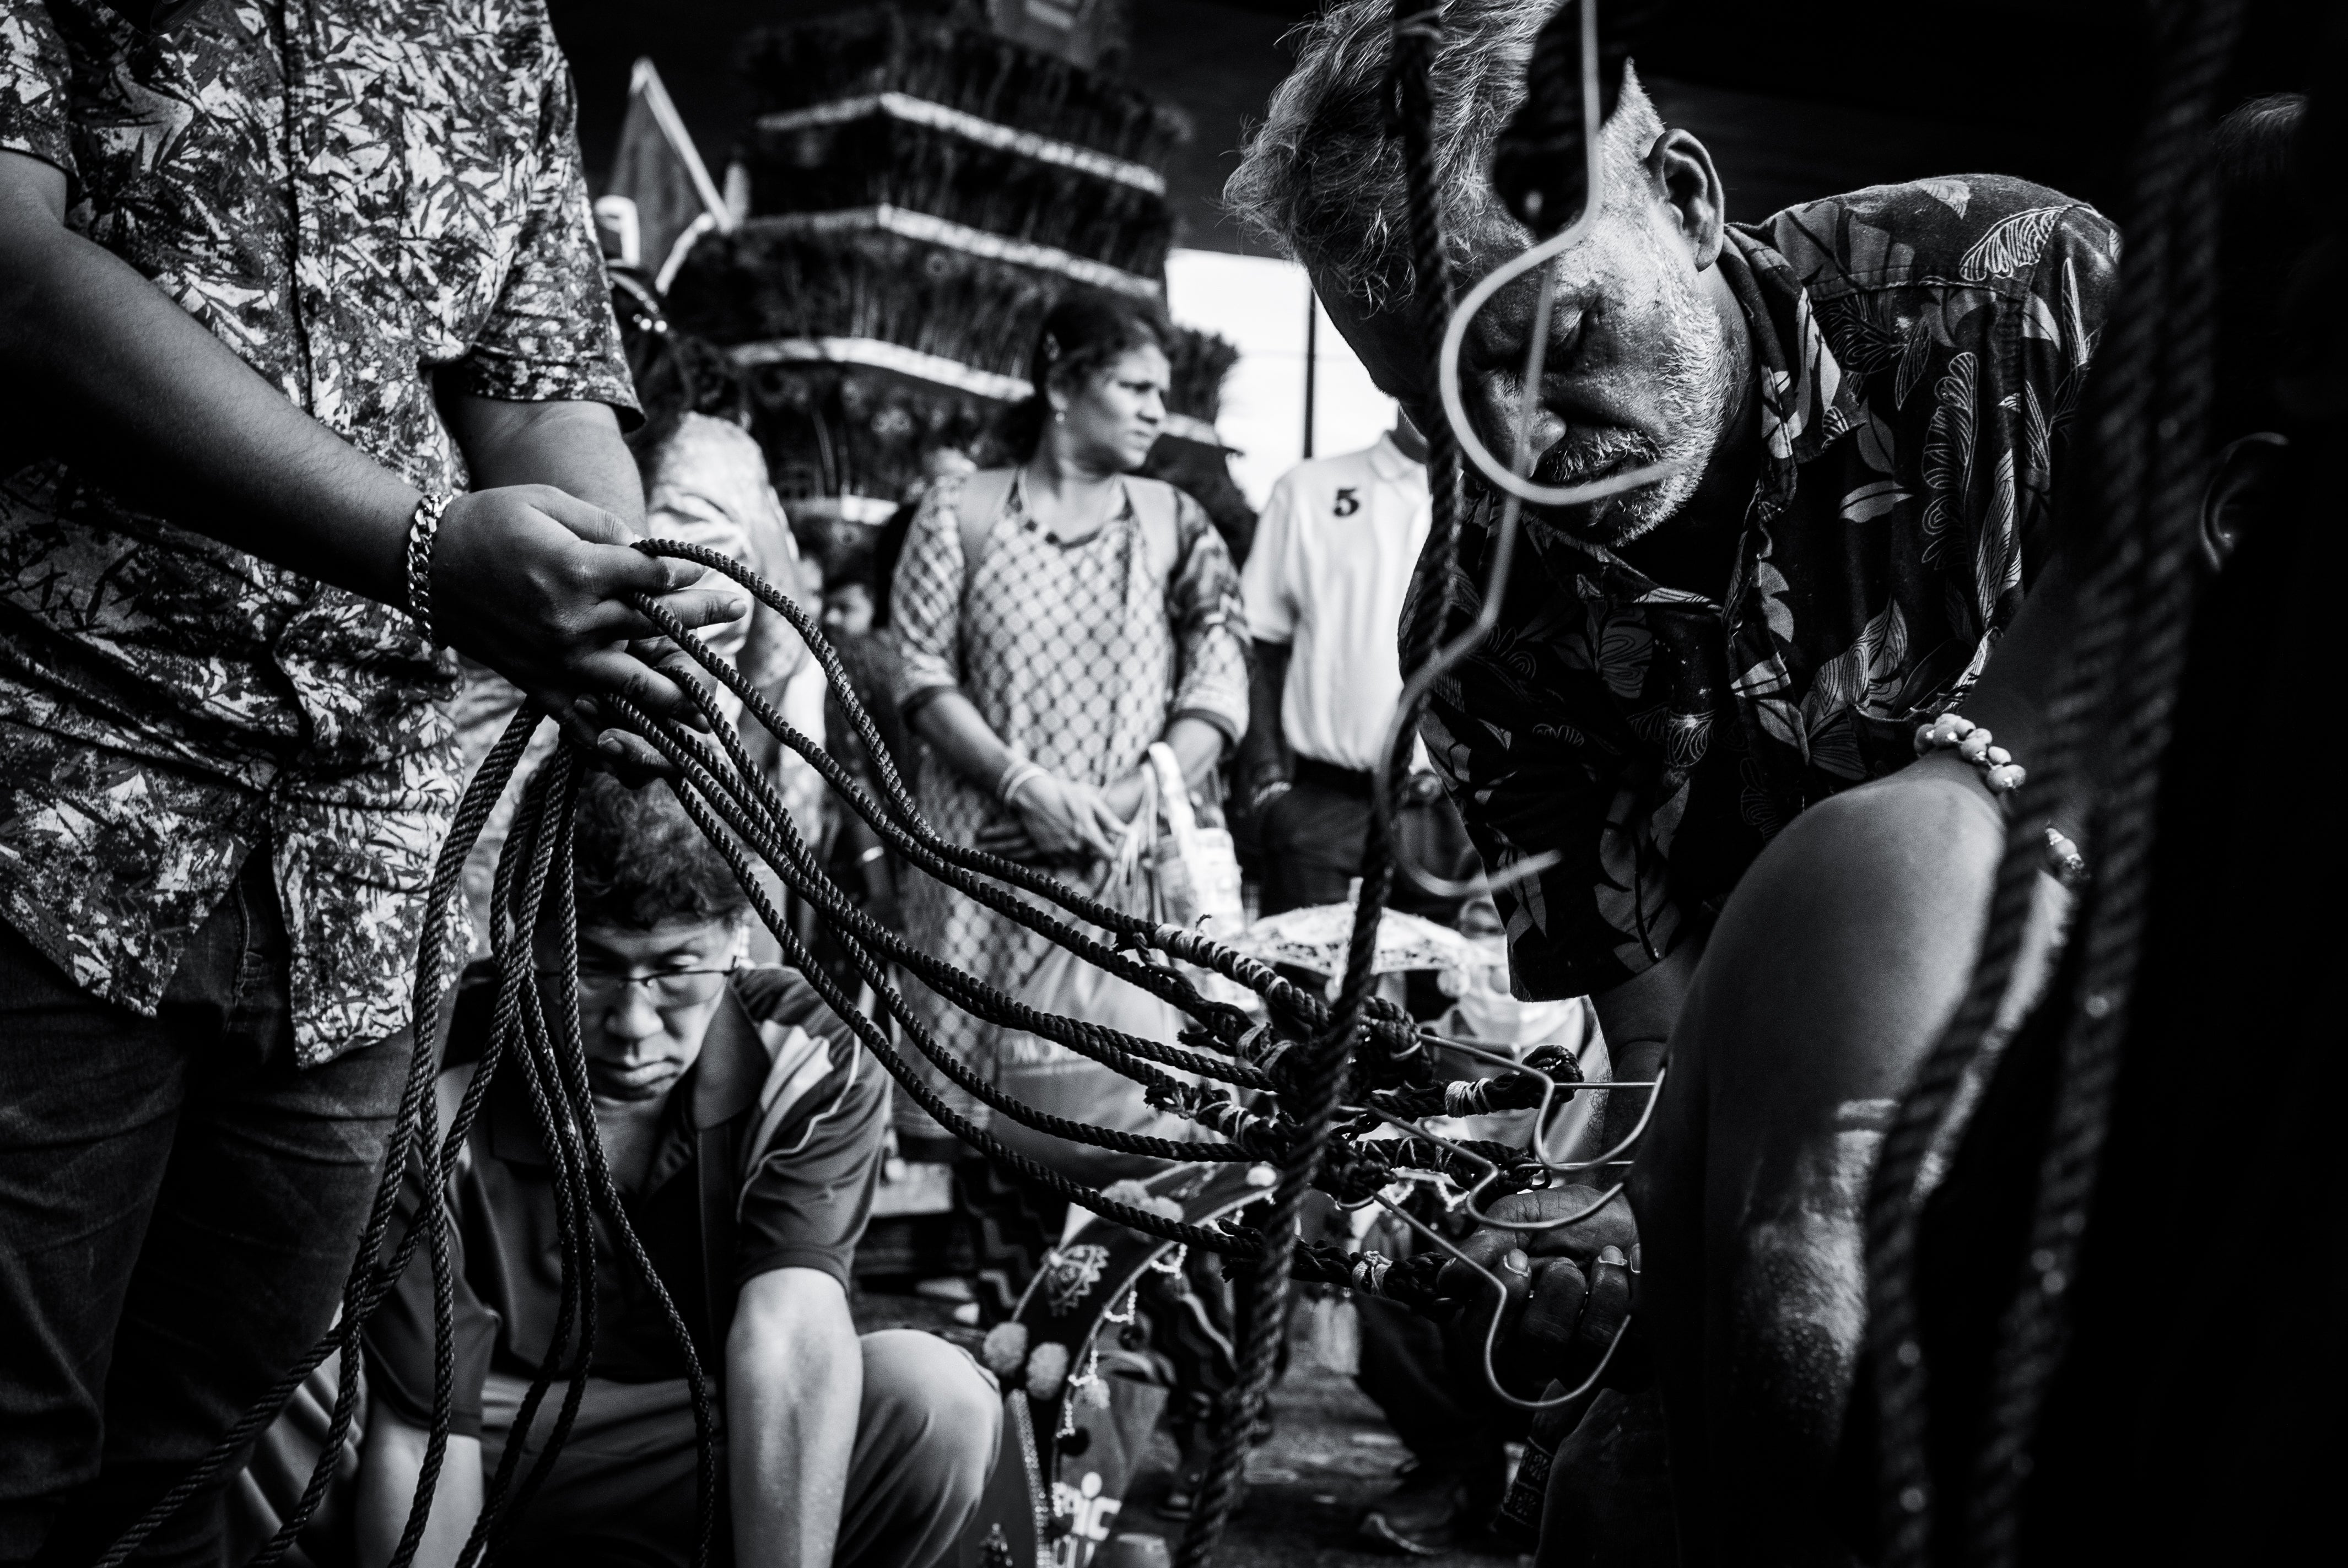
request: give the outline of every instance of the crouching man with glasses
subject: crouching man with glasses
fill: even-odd
[[[726,866],[662,786],[634,791],[604,775],[582,785],[577,827],[580,1011],[599,1132],[627,1214],[694,1340],[722,1407],[726,1507],[736,1564],[927,1568],[951,1553],[993,1470],[1001,1405],[991,1380],[963,1352],[918,1331],[856,1334],[845,1289],[877,1178],[888,1108],[881,1071],[794,970],[746,967],[747,906]],[[419,1564],[452,1564],[476,1517],[520,1403],[554,1335],[561,1298],[556,1187],[520,1071],[496,1078],[447,1191],[456,1301],[457,1392],[453,1438]],[[693,1558],[697,1451],[685,1361],[658,1300],[597,1216],[597,1338],[582,1408],[548,1481],[512,1525],[505,1561],[683,1565]],[[435,1362],[431,1274],[419,1261],[366,1329],[371,1410],[355,1509],[359,1563],[372,1568],[390,1559],[405,1524],[429,1430]],[[440,1091],[444,1116],[462,1093],[489,1031],[497,979],[486,963],[469,971],[456,1006]],[[530,1433],[533,1452],[553,1423],[551,1399]],[[412,1168],[406,1214],[423,1200],[420,1168]]]

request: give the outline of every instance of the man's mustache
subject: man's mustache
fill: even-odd
[[[1539,484],[1559,487],[1581,483],[1612,471],[1644,466],[1660,460],[1661,449],[1652,438],[1622,427],[1571,429],[1540,456],[1534,466],[1532,478]]]

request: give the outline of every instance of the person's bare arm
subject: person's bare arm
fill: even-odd
[[[1626,981],[1590,999],[1606,1040],[1612,1080],[1627,1083],[1653,1083],[1666,1063],[1666,1043],[1685,1001],[1692,979],[1706,947],[1704,934],[1691,935],[1663,960]],[[1630,1138],[1646,1114],[1655,1091],[1645,1089],[1607,1090],[1597,1145],[1601,1151],[1611,1149]]]
[[[1286,677],[1292,651],[1291,644],[1254,640],[1250,693],[1251,724],[1240,745],[1240,781],[1251,805],[1261,805],[1279,786],[1284,788],[1292,765],[1282,729],[1282,704]]]
[[[1025,848],[1056,856],[1081,851],[1104,859],[1111,854],[1111,837],[1120,824],[1110,815],[1099,792],[1086,784],[1045,774],[1023,785],[1011,803],[1026,832],[1027,845],[987,845],[1004,853],[1018,855]],[[936,750],[956,772],[980,788],[993,794],[1015,759],[967,696],[954,688],[927,693],[909,719],[910,726]]]
[[[1187,713],[1174,718],[1160,737],[1174,752],[1186,784],[1195,792],[1220,762],[1230,741],[1224,730],[1210,721]],[[1139,805],[1146,788],[1143,774],[1138,770],[1102,793],[1108,808],[1118,823],[1129,822]]]
[[[742,1287],[726,1351],[728,1448],[735,1555],[742,1568],[828,1568],[833,1559],[861,1406],[863,1367],[861,1348],[839,1283],[819,1270],[788,1266],[756,1276]]]
[[[378,1404],[369,1418],[354,1504],[354,1547],[358,1568],[382,1568],[391,1560],[406,1527],[427,1446],[427,1433]],[[484,1491],[479,1439],[473,1436],[450,1436],[426,1530],[413,1562],[417,1568],[452,1568],[481,1509]]]
[[[274,564],[391,605],[406,604],[404,548],[420,492],[307,415],[129,263],[65,227],[66,174],[42,159],[0,150],[0,378],[12,418],[127,499]],[[433,586],[435,626],[453,643],[543,700],[583,740],[592,721],[575,705],[592,692],[626,692],[657,712],[683,712],[683,693],[626,650],[625,641],[655,630],[623,601],[630,592],[670,595],[669,605],[689,626],[732,619],[747,607],[737,593],[719,589],[676,592],[699,578],[698,569],[621,548],[635,534],[631,522],[572,490],[572,485],[611,491],[600,456],[580,472],[561,468],[561,490],[539,482],[476,491],[452,503],[442,524]],[[575,442],[586,430],[565,415],[546,428]]]
[[[536,484],[552,485],[606,511],[632,528],[642,531],[646,519],[643,483],[635,458],[622,438],[617,415],[609,405],[593,402],[566,401],[524,403],[457,393],[441,398],[442,413],[466,459],[476,487],[482,489]]]

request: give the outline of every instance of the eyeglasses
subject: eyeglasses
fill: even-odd
[[[675,969],[640,974],[622,972],[582,962],[576,973],[581,994],[612,1005],[618,1004],[631,987],[644,986],[655,1009],[692,1006],[710,999],[725,977],[736,972],[736,965]],[[541,975],[549,979],[560,979],[557,971],[541,969]]]

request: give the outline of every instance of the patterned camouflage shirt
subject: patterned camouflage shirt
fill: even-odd
[[[1643,971],[1705,924],[1766,841],[1811,802],[1911,761],[1914,723],[1953,702],[1974,680],[2049,547],[2050,487],[2117,264],[2116,231],[2088,207],[2009,178],[1970,176],[1865,190],[1735,229],[1720,260],[1753,336],[1764,457],[1725,593],[1718,600],[1659,586],[1606,550],[1529,518],[1532,557],[1510,580],[1498,631],[1432,701],[1424,735],[1492,869],[1550,850],[1561,861],[1499,895],[1518,989],[1535,998],[1600,992]],[[1474,616],[1488,540],[1487,500],[1462,536],[1452,630]]]
[[[462,489],[463,464],[435,409],[438,387],[517,401],[595,400],[633,408],[575,149],[572,84],[539,0],[213,0],[161,7],[141,26],[102,0],[10,0],[0,11],[0,147],[55,163],[70,176],[68,225],[138,268],[304,410],[421,488]],[[454,812],[453,654],[433,655],[401,612],[273,567],[109,497],[102,472],[41,460],[0,476],[0,914],[93,994],[151,1013],[191,934],[212,912],[248,852],[266,842],[293,940],[293,1000],[300,1060],[313,1064],[401,1028],[430,864]]]

